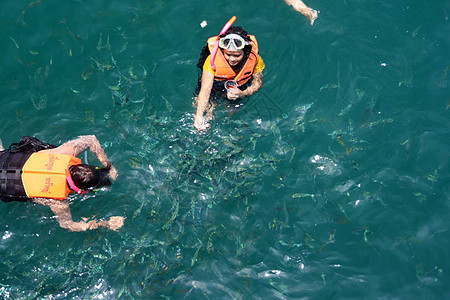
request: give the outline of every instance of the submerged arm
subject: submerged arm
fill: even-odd
[[[196,113],[194,117],[194,126],[198,129],[204,130],[210,126],[204,120],[203,115],[207,108],[211,91],[213,86],[214,80],[214,74],[204,70],[202,74],[201,84],[201,88],[199,94],[197,98],[197,109]]]
[[[69,202],[66,200],[62,201],[53,199],[38,198],[34,198],[32,202],[44,205],[49,206],[55,215],[60,227],[67,229],[71,231],[84,231],[89,230],[96,229],[100,227],[104,227],[116,231],[123,226],[124,222],[124,218],[119,216],[111,217],[109,221],[99,221],[93,220],[87,221],[85,220],[78,222],[73,221],[72,216],[70,211]]]

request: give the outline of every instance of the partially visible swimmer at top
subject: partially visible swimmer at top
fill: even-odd
[[[265,67],[263,60],[258,53],[258,44],[256,39],[253,35],[249,35],[241,26],[236,27],[232,26],[223,34],[219,35],[219,40],[216,36],[208,39],[208,45],[203,48],[199,61],[197,66],[202,69],[201,81],[199,81],[195,97],[197,109],[194,119],[194,126],[200,130],[207,130],[210,126],[209,121],[212,117],[213,108],[217,105],[217,100],[225,99],[233,104],[239,102],[239,99],[252,95],[258,91],[263,85],[263,74],[262,72]],[[216,43],[219,43],[219,48],[213,61],[215,68],[214,70],[210,60]],[[237,86],[231,87],[225,90],[225,82],[230,80],[236,81]],[[204,117],[205,112],[208,114]]]
[[[299,12],[310,20],[311,27],[313,25],[315,21],[318,17],[318,13],[320,13],[320,11],[318,11],[307,6],[300,0],[284,0],[287,4],[292,6],[295,10]]]

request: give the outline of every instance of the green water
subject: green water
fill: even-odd
[[[6,147],[27,134],[57,145],[81,134],[95,134],[120,173],[112,189],[70,201],[74,220],[95,215],[101,220],[117,214],[128,218],[119,232],[103,230],[75,233],[59,228],[49,208],[28,203],[0,203],[0,297],[6,299],[394,299],[444,299],[450,297],[449,182],[449,98],[449,1],[310,1],[306,3],[322,12],[314,26],[280,0],[219,2],[203,1],[3,1],[0,16],[0,78],[1,114],[0,135]],[[231,16],[237,15],[237,23],[256,36],[266,65],[264,87],[230,118],[221,106],[209,132],[199,134],[193,127],[192,95],[197,81],[197,58],[208,37],[216,35]],[[205,19],[208,24],[204,29],[199,24]]]

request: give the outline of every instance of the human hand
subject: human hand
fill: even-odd
[[[197,114],[194,118],[194,126],[199,130],[205,130],[209,128],[210,126],[210,124],[208,124],[203,116],[197,116]]]
[[[111,179],[115,181],[118,175],[118,173],[115,167],[113,166],[111,166],[111,169],[109,171],[109,175],[111,178]]]
[[[232,101],[237,99],[239,98],[243,98],[243,92],[239,89],[236,87],[232,87],[227,90],[227,98]]]
[[[116,231],[121,228],[124,224],[124,222],[125,218],[120,216],[112,216],[107,223],[107,226],[105,226],[109,229]]]
[[[311,9],[310,14],[308,17],[310,21],[311,26],[313,26],[313,25],[315,21],[318,17],[318,13],[319,13],[321,12],[313,9]]]

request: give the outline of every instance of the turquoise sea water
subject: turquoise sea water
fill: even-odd
[[[306,1],[321,12],[314,26],[280,0],[242,1],[39,1],[3,0],[0,15],[0,137],[6,147],[27,134],[56,145],[82,134],[95,134],[120,173],[111,190],[70,200],[74,220],[94,216],[102,220],[118,214],[127,218],[124,227],[118,232],[103,230],[75,233],[59,228],[49,208],[28,203],[0,203],[0,299],[445,299],[450,297],[449,172],[450,48],[449,1],[428,1]],[[230,118],[223,106],[216,109],[216,118],[208,132],[199,134],[193,127],[192,95],[197,81],[197,59],[207,38],[217,34],[231,15],[237,15],[236,23],[257,37],[266,66],[264,87]],[[95,157],[90,154],[87,159],[95,164]],[[204,19],[209,24],[203,28],[199,25]]]

